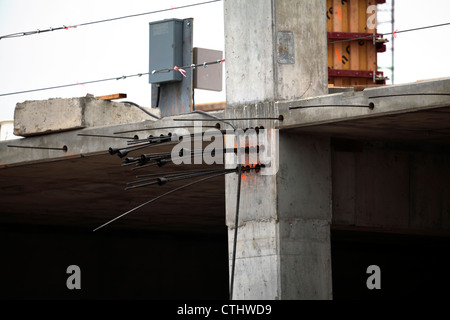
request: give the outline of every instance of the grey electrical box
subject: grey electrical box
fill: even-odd
[[[175,66],[181,67],[183,62],[183,20],[177,19],[171,19],[167,20],[159,21],[149,23],[150,32],[149,47],[149,83],[155,84],[178,81],[182,81],[183,77],[181,73],[172,71],[152,74],[154,70],[172,69]]]

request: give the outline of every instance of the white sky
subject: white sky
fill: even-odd
[[[0,94],[10,92],[60,85],[148,72],[149,34],[149,22],[172,18],[194,18],[194,46],[224,51],[223,10],[223,2],[216,2],[209,4],[98,24],[22,37],[4,39],[0,40]],[[81,23],[153,11],[202,2],[207,0],[127,0],[0,0],[0,35]],[[148,75],[123,80],[109,81],[97,84],[90,84],[60,89],[0,97],[0,120],[13,119],[15,104],[28,100],[41,100],[59,97],[82,97],[89,93],[97,96],[118,93],[127,93],[127,100],[150,108],[151,86],[148,82]],[[211,101],[225,101],[225,92],[195,90],[196,103]]]
[[[0,94],[31,89],[148,72],[148,22],[171,18],[194,18],[194,46],[224,51],[223,20],[223,2],[219,2],[186,9],[182,9],[71,29],[51,32],[35,35],[0,40]],[[201,0],[56,0],[0,0],[0,35],[75,24],[174,7],[205,1]],[[400,34],[395,40],[395,84],[440,77],[450,77],[450,26]],[[148,76],[46,91],[0,97],[0,120],[13,119],[15,104],[28,100],[41,100],[59,97],[81,97],[89,93],[96,96],[117,93],[127,93],[127,100],[149,107],[151,94]],[[396,0],[395,28],[399,30],[450,22],[450,0]],[[225,92],[195,91],[196,103],[225,100]],[[390,51],[378,55],[379,66],[391,66]],[[378,32],[390,32],[390,25],[380,25]],[[378,20],[386,18],[379,12]],[[385,75],[390,76],[386,70]]]
[[[394,84],[398,84],[412,82],[419,80],[446,77],[450,77],[450,61],[449,57],[450,47],[450,25],[441,27],[403,33],[398,34],[394,41],[395,62],[394,63]],[[426,26],[446,23],[450,23],[450,0],[395,0],[395,29],[404,30]],[[391,0],[387,0],[385,5],[379,5],[378,24],[378,33],[385,33],[391,32],[391,25],[381,23],[391,19],[390,12],[385,13],[381,12],[383,9],[390,10],[390,6]],[[378,67],[391,66],[391,56],[390,49],[391,43],[387,44],[388,51],[378,54]],[[382,70],[386,76],[390,77],[390,71],[386,70]],[[390,36],[385,37],[390,40]]]

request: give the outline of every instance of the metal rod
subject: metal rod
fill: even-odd
[[[193,174],[201,172],[209,172],[213,170],[205,170],[201,171],[195,170],[193,171],[186,171],[178,173],[167,173],[163,176],[166,177],[173,177],[180,176],[188,174]],[[151,174],[152,178],[147,179],[143,179],[129,182],[126,183],[126,185],[130,185],[140,183],[146,182],[154,180],[156,176],[161,176],[161,173],[157,173],[155,174]]]
[[[133,164],[137,164],[140,168],[148,166],[155,165],[154,163],[152,164],[145,165],[149,161],[156,160],[156,161],[165,159],[170,158],[170,162],[171,160],[172,154],[169,152],[165,153],[153,154],[146,154],[142,155],[140,159],[135,160],[134,158],[132,162],[127,162],[121,166],[128,166]],[[183,160],[195,156],[203,155],[206,152],[203,150],[196,150],[182,149],[179,154],[179,160]],[[235,148],[226,148],[224,149],[217,149],[212,150],[211,154],[215,155],[217,151],[221,150],[224,153],[237,153],[239,149]],[[254,147],[255,153],[259,153],[260,149],[260,146],[250,147],[240,148],[241,152],[250,153]],[[186,150],[186,153],[190,154],[185,154],[184,150]],[[145,160],[142,158],[145,157]]]
[[[205,172],[201,172],[190,174],[181,175],[169,178],[167,176],[150,179],[148,180],[152,180],[157,179],[154,181],[150,182],[136,185],[127,187],[124,189],[126,190],[143,187],[156,184],[160,184],[161,185],[166,183],[169,182],[187,179],[194,178],[199,176],[222,172],[223,173],[233,172],[228,170],[231,170],[229,169],[227,170],[213,170]],[[161,181],[165,181],[162,184]],[[233,171],[236,172],[235,168]],[[160,180],[163,179],[165,180]]]
[[[159,159],[155,162],[147,164],[142,165],[131,169],[132,171],[144,168],[151,166],[155,166],[156,165],[160,167],[161,167],[172,161],[168,160],[167,160],[163,158],[160,159]]]
[[[230,298],[232,301],[233,297],[234,278],[235,270],[235,266],[237,246],[238,227],[239,221],[238,223],[239,213],[240,196],[241,190],[241,172],[242,168],[240,164],[238,167],[238,179],[236,208],[235,219],[235,224],[234,235],[233,244],[232,265],[231,275],[230,294]]]
[[[192,128],[196,127],[192,125],[188,125],[186,126],[169,126],[165,127],[151,128],[139,129],[131,130],[116,132],[113,134],[119,134],[126,133],[143,131],[158,130],[170,129],[187,128]],[[220,124],[218,128],[217,125],[215,126],[201,126],[204,128],[213,128],[220,129]]]
[[[281,114],[280,116],[275,118],[273,117],[268,117],[250,118],[227,118],[221,119],[219,120],[231,121],[250,120],[276,120],[283,121],[284,119],[284,118]],[[211,119],[171,119],[174,121],[215,121],[217,120]]]
[[[171,157],[171,155],[170,154],[165,157],[163,156],[147,160],[150,161],[154,160],[155,162],[146,164],[142,164],[136,167],[131,169],[132,170],[136,170],[147,167],[157,165],[161,167],[162,166],[168,163],[172,162]],[[193,155],[195,156],[197,154],[190,154],[192,155],[180,156],[179,160],[180,159],[181,160],[187,159]],[[201,153],[197,153],[198,156]],[[170,160],[167,160],[167,158],[170,158]]]
[[[170,133],[167,135],[154,136],[150,136],[147,138],[133,141],[129,141],[128,144],[135,144],[147,142],[158,142],[165,139],[170,139],[171,142],[171,138],[172,134]]]
[[[79,136],[100,137],[107,138],[127,139],[130,140],[137,140],[140,138],[136,135],[133,137],[128,137],[116,136],[106,135],[88,134],[76,134]]]
[[[157,137],[150,136],[146,139],[142,139],[138,141],[131,141],[127,143],[132,144],[142,143],[148,141],[152,142],[153,141],[160,139],[168,139],[168,138],[172,139],[172,134],[170,133],[169,135]],[[210,134],[214,134],[210,132],[200,132],[198,133],[194,133],[186,135],[182,135],[178,136],[179,135],[174,135],[174,137],[182,138],[185,137],[194,137],[192,138],[199,137],[203,137],[206,133]],[[221,134],[226,133],[225,130],[221,130]]]
[[[313,108],[318,107],[361,107],[374,108],[370,105],[336,105],[331,104],[327,105],[311,105],[301,106],[289,107],[290,110],[297,109]]]
[[[126,184],[129,185],[138,183],[142,183],[137,185],[126,187],[125,190],[142,187],[157,184],[163,185],[167,182],[182,180],[200,176],[209,174],[214,173],[225,172],[229,173],[233,172],[237,172],[238,168],[233,169],[215,170],[206,170],[202,172],[187,173],[181,174],[164,175],[163,177],[159,177],[155,178],[131,182]],[[254,171],[259,172],[261,166],[257,166],[253,167],[248,166],[245,171],[256,170]],[[164,179],[164,183],[161,183],[161,179]],[[153,181],[148,183],[141,182]]]
[[[167,153],[165,153],[145,154],[141,155],[140,159],[137,164],[141,164],[141,165],[153,160],[164,159],[172,156],[170,152],[166,152]]]
[[[368,97],[368,99],[381,98],[392,97],[411,96],[423,96],[421,95],[428,96],[450,96],[450,93],[403,93],[405,94],[400,94],[384,95],[374,96]]]
[[[136,107],[148,115],[158,120],[161,120],[161,118],[151,113],[144,108],[139,105],[136,103],[129,101],[121,101],[121,103],[124,103],[132,105]]]
[[[206,175],[212,173],[230,173],[238,171],[235,169],[226,169],[224,170],[212,170],[209,172],[202,172],[190,174],[187,174],[183,176],[180,176],[169,178],[165,181],[169,182],[182,180],[191,178],[199,176]],[[167,178],[165,175],[164,178]]]
[[[208,171],[210,170],[202,169],[195,169],[197,170],[193,170],[177,171],[167,172],[166,174],[186,173],[189,172],[199,172]],[[136,178],[142,178],[146,177],[157,176],[161,174],[159,173],[153,173],[151,174],[137,175]]]
[[[163,176],[166,178],[181,176],[193,176],[198,174],[202,174],[210,172],[217,172],[232,171],[236,172],[237,168],[233,169],[215,170],[214,169],[210,170],[192,170],[176,172],[177,171],[167,173]],[[153,177],[153,178],[134,181],[129,182],[125,185],[130,185],[138,183],[145,182],[153,180],[157,176],[161,176],[161,174],[159,173],[155,173],[153,174],[143,175],[137,176],[137,178],[144,177]],[[257,165],[253,167],[247,166],[244,171],[256,170],[255,171],[255,172],[259,172],[262,167],[264,167],[264,165]]]
[[[163,156],[171,153],[169,152],[163,152],[159,153],[153,153],[143,154],[139,157],[142,158],[142,156],[147,156],[149,157],[153,155],[154,156]]]
[[[55,150],[67,152],[68,149],[67,146],[64,145],[63,147],[49,147],[33,146],[29,146],[11,145],[7,145],[7,147],[18,148],[36,149],[47,150]]]
[[[238,229],[238,221],[239,215],[240,201],[241,179],[242,181],[241,174],[242,166],[239,162],[238,167],[238,176],[237,199],[236,203],[235,224],[235,228],[233,244],[232,267],[231,273],[230,290],[230,299],[234,298],[233,297],[234,275],[235,269],[236,253]],[[239,135],[239,131],[237,131],[235,126],[226,119],[222,119],[206,112],[199,110],[197,110],[192,113],[198,113],[203,115],[209,117],[216,119],[225,123],[231,126],[235,132],[236,138],[237,148],[240,148]]]
[[[227,174],[228,173],[222,173],[218,174],[203,178],[189,183],[169,191],[142,204],[126,212],[107,222],[93,230],[93,232],[94,232],[117,220],[134,211],[148,204],[158,200],[170,194],[193,185],[222,175]]]
[[[124,166],[129,166],[135,164],[141,166],[152,160],[164,159],[168,157],[170,157],[170,153],[167,152],[165,153],[145,154],[136,159],[131,157],[125,159],[123,164],[121,165]],[[145,155],[145,161],[143,158]]]
[[[182,138],[187,137],[194,138],[194,142],[199,140],[195,140],[195,138],[198,138],[211,135],[213,135],[217,132],[210,132],[206,131],[206,132],[193,133],[186,135],[181,135],[179,136],[175,134],[174,135],[170,134],[170,135],[162,137],[168,139],[170,136],[171,142],[178,143]],[[161,139],[161,137],[150,137],[146,139],[142,139],[135,141],[130,141],[128,142],[129,146],[128,148],[134,147],[132,146],[140,143],[144,143],[152,139]],[[233,133],[226,130],[219,130],[223,136],[223,134],[230,134]],[[172,141],[172,137],[178,138],[178,141]],[[258,127],[255,128],[258,134],[259,129]]]
[[[163,139],[159,141],[157,141],[145,143],[136,147],[136,145],[120,148],[114,148],[110,147],[108,152],[112,155],[117,153],[121,158],[125,157],[129,152],[135,151],[144,148],[168,142],[171,142],[171,140],[166,141]]]
[[[223,154],[227,153],[244,154],[257,154],[264,150],[264,145],[256,145],[258,146],[243,147],[238,149],[236,148],[215,148],[210,151],[211,156],[214,156],[222,151]],[[126,166],[134,164],[137,164],[141,166],[146,163],[153,160],[163,159],[172,158],[172,152],[167,152],[165,153],[145,154],[141,155],[140,159],[131,158],[130,160],[125,159],[125,163],[121,166]],[[204,155],[206,151],[202,149],[193,150],[182,148],[178,154],[179,157],[178,160],[188,159],[189,157],[196,156]]]

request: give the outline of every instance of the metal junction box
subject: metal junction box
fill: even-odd
[[[170,19],[168,20],[159,21],[149,23],[150,32],[149,47],[149,83],[155,84],[178,81],[181,81],[183,77],[181,73],[172,71],[152,74],[152,71],[156,70],[169,69],[175,66],[181,67],[183,62],[183,20],[177,19]]]

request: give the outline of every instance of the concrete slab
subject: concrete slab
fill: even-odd
[[[298,128],[309,126],[315,126],[328,123],[334,123],[359,119],[371,119],[382,116],[408,113],[430,109],[435,109],[441,107],[450,106],[450,78],[391,86],[368,88],[362,91],[356,92],[345,92],[289,101],[282,101],[275,103],[275,108],[278,108],[280,114],[285,115],[285,119],[280,125],[280,129]]]
[[[39,101],[26,101],[16,105],[14,117],[14,134],[23,137],[53,133],[84,128],[129,123],[153,119],[152,117],[133,105],[95,98],[90,96],[85,97],[63,99],[59,98]],[[148,111],[158,116],[160,110],[154,109],[149,109]]]

